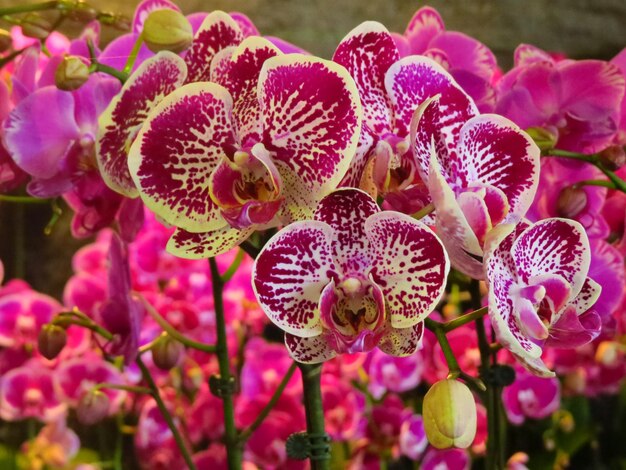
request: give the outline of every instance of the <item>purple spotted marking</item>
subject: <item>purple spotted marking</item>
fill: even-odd
[[[228,14],[221,11],[214,11],[207,16],[196,33],[192,44],[185,56],[185,62],[188,68],[188,74],[186,83],[205,81],[210,80],[211,63],[216,54],[220,51],[231,46],[237,46],[244,38],[242,33],[237,24]]]
[[[145,61],[124,85],[122,89],[99,118],[99,132],[96,144],[97,161],[104,180],[113,190],[130,197],[137,197],[137,191],[128,169],[127,159],[129,149],[139,130],[150,112],[164,97],[182,85],[186,74],[185,64],[178,56],[170,52],[164,51]]]
[[[206,259],[216,256],[229,250],[237,246],[251,234],[254,230],[250,229],[240,230],[227,226],[210,232],[196,233],[192,233],[178,228],[170,238],[166,248],[168,252],[182,258],[191,259]]]
[[[292,335],[287,333],[285,336],[285,344],[292,358],[302,363],[313,364],[324,362],[336,356],[336,352],[330,348],[325,338],[321,335],[305,338]]]
[[[387,354],[400,357],[407,356],[415,353],[419,347],[423,336],[424,328],[423,322],[420,322],[413,326],[406,328],[395,328],[388,326],[387,330],[381,339],[378,347]]]

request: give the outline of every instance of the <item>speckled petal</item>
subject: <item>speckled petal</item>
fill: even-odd
[[[352,30],[339,44],[333,56],[333,60],[346,68],[355,81],[363,107],[363,126],[369,130],[373,135],[383,135],[391,131],[392,123],[392,107],[385,86],[385,75],[390,66],[400,58],[399,54],[392,37],[385,27],[377,22],[367,21]]]
[[[216,69],[213,73],[215,81],[225,87],[230,93],[233,98],[233,113],[236,130],[240,142],[245,146],[247,142],[258,142],[260,138],[260,127],[259,104],[257,94],[259,77],[262,66],[267,59],[282,54],[273,44],[261,37],[255,36],[246,39],[235,49],[231,56],[227,72],[217,76]]]
[[[587,277],[580,292],[572,302],[571,304],[575,309],[577,314],[580,315],[593,307],[602,292],[602,286],[589,277]]]
[[[251,235],[254,230],[251,228],[238,230],[227,225],[223,227],[209,232],[197,233],[188,232],[182,229],[178,229],[173,233],[168,242],[166,247],[166,251],[180,258],[191,259],[207,259],[222,254],[239,245]]]
[[[199,29],[196,33],[192,44],[185,56],[185,61],[189,71],[187,78],[186,83],[205,81],[210,80],[211,63],[216,54],[221,50],[231,46],[237,46],[244,38],[239,26],[231,16],[222,11],[216,10],[206,16]]]
[[[583,227],[578,222],[568,219],[551,218],[540,221],[525,230],[513,244],[511,253],[516,263],[518,276],[524,283],[528,284],[530,278],[544,274],[557,274],[570,283],[572,297],[577,296],[586,280],[591,256],[589,242]]]
[[[285,344],[292,358],[299,362],[307,364],[315,364],[327,361],[336,356],[336,352],[332,349],[322,335],[311,337],[299,337],[287,333],[285,336]]]
[[[530,340],[520,329],[517,316],[514,311],[513,298],[511,294],[511,289],[518,280],[516,273],[516,262],[511,253],[511,248],[519,231],[514,224],[503,224],[490,232],[485,243],[485,270],[489,288],[488,301],[490,320],[499,342],[508,350],[517,356],[531,360],[538,359],[541,355],[542,349]]]
[[[538,184],[540,151],[529,136],[511,121],[501,116],[490,114],[484,114],[471,119],[462,127],[457,148],[458,163],[456,177],[467,183],[477,181],[502,190],[506,195],[511,209],[506,221],[515,222],[524,216],[534,198]]]
[[[335,63],[299,54],[289,54],[268,59],[263,66],[259,81],[259,98],[263,127],[262,141],[268,151],[272,152],[274,161],[283,178],[285,203],[282,216],[287,220],[310,218],[320,199],[336,188],[346,172],[356,149],[361,127],[361,107],[355,84],[344,68]]]
[[[374,199],[366,193],[360,190],[349,188],[335,191],[321,200],[315,213],[314,219],[326,223],[333,228],[332,248],[335,261],[344,275],[360,274],[372,264],[369,254],[369,241],[366,235],[365,224],[367,218],[380,210]]]
[[[181,86],[187,73],[183,60],[175,54],[167,51],[162,51],[152,58],[145,61],[128,79],[120,92],[111,102],[99,119],[96,153],[99,168],[105,183],[112,189],[128,197],[137,197],[138,193],[128,169],[128,152],[141,126],[154,107],[167,95]]]
[[[129,153],[129,170],[145,204],[168,223],[192,232],[204,232],[223,227],[224,223],[218,208],[211,200],[209,193],[209,177],[224,155],[234,148],[235,141],[231,118],[232,100],[226,89],[216,84],[205,82],[185,85],[167,96],[154,110],[147,119]]]
[[[273,322],[288,333],[303,337],[311,337],[319,335],[322,331],[318,305],[322,290],[330,281],[334,268],[330,243],[333,235],[332,228],[324,223],[316,221],[303,221],[291,224],[276,234],[265,246],[255,261],[252,276],[253,287],[258,301],[264,311]]]
[[[394,328],[389,325],[378,346],[381,350],[387,354],[400,357],[411,355],[418,349],[422,339],[424,329],[422,321],[413,326],[406,328]]]
[[[393,64],[386,73],[385,85],[392,102],[395,117],[394,130],[396,134],[405,136],[409,134],[412,118],[419,105],[429,98],[440,95],[439,102],[442,120],[438,127],[444,131],[447,135],[454,136],[460,128],[469,118],[478,114],[476,106],[472,100],[443,68],[431,59],[421,56],[410,56],[402,59]]]
[[[391,325],[395,328],[403,328],[412,327],[430,314],[443,295],[450,266],[448,257],[442,243],[427,226],[404,214],[388,211],[384,211],[370,216],[365,223],[365,231],[370,243],[370,251],[373,267],[372,276],[384,293]]]

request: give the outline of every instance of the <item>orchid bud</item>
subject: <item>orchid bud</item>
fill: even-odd
[[[52,30],[53,28],[51,22],[39,15],[34,13],[30,13],[24,17],[20,25],[23,33],[25,36],[37,39],[46,39]]]
[[[161,9],[151,12],[144,23],[143,33],[143,38],[148,48],[153,52],[158,52],[162,50],[168,50],[177,53],[187,49],[190,45],[193,39],[193,31],[191,25],[182,13],[169,9]]]
[[[83,394],[76,409],[78,421],[83,424],[88,425],[92,425],[104,419],[108,415],[110,404],[109,397],[103,392],[100,390],[94,389]]]
[[[151,349],[153,362],[159,368],[163,370],[169,370],[177,365],[184,350],[184,346],[167,334],[163,334],[157,341]]]
[[[89,80],[89,69],[86,63],[81,58],[73,56],[66,56],[56,69],[55,76],[55,85],[61,90],[68,91],[72,91],[79,88]]]
[[[542,127],[529,127],[526,131],[541,151],[547,151],[552,150],[555,146],[558,139],[558,135],[550,130]]]
[[[587,206],[587,196],[584,189],[573,186],[568,186],[562,190],[557,201],[557,211],[559,215],[563,217],[572,218],[579,214]]]
[[[425,395],[423,405],[423,415],[425,432],[430,444],[437,448],[442,449],[454,447],[461,448],[468,448],[472,443],[476,434],[477,422],[477,414],[475,400],[469,388],[461,382],[453,379],[446,379],[435,383]]]
[[[0,29],[0,53],[6,52],[8,50],[12,47],[12,38],[10,32],[6,30],[2,29]]]
[[[626,164],[626,152],[624,146],[614,145],[605,149],[599,153],[599,158],[601,163],[608,169],[613,171],[617,170]]]
[[[50,360],[56,358],[66,345],[67,341],[67,333],[65,329],[57,325],[51,324],[46,324],[41,329],[38,336],[38,348],[41,355]]]

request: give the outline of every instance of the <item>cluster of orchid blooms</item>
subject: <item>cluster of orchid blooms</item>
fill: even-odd
[[[421,469],[467,468],[486,453],[489,468],[526,469],[528,455],[506,450],[489,427],[503,402],[508,421],[514,425],[558,415],[562,396],[616,394],[626,375],[624,333],[626,183],[622,180],[626,137],[626,50],[611,61],[572,60],[523,44],[516,49],[514,68],[503,74],[487,46],[459,32],[446,31],[438,12],[426,6],[417,11],[402,36],[373,21],[356,26],[339,44],[331,60],[321,59],[279,38],[262,36],[245,14],[216,11],[185,16],[167,0],[144,0],[137,8],[130,32],[99,48],[100,22],[90,21],[76,40],[49,30],[38,36],[34,23],[12,28],[0,63],[0,201],[24,200],[21,190],[36,198],[63,198],[73,211],[72,235],[96,239],[78,251],[61,301],[37,292],[21,279],[0,286],[0,420],[40,423],[20,447],[22,468],[131,468],[129,461],[143,468],[309,468],[327,467],[329,457],[341,468],[379,468],[391,461],[420,462]],[[97,459],[84,458],[81,429],[113,423],[120,440],[96,450]],[[294,436],[308,428],[309,444],[324,430],[332,440],[320,455],[297,455]],[[56,2],[65,10],[89,18],[90,8],[79,2]],[[310,415],[318,406],[325,412],[321,431]],[[319,387],[320,403],[307,387]],[[554,426],[571,427],[571,416]],[[126,455],[131,439],[135,457]]]

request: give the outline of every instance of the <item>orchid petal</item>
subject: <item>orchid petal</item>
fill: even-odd
[[[474,234],[478,240],[479,244],[483,245],[487,232],[492,229],[492,225],[487,206],[483,198],[481,198],[478,194],[471,192],[462,192],[457,199],[457,202],[466,219]]]
[[[424,330],[424,325],[422,321],[413,326],[406,328],[396,328],[389,326],[381,339],[378,347],[385,353],[393,356],[402,357],[410,355],[416,352],[421,343]]]
[[[369,256],[369,243],[365,229],[365,222],[368,217],[380,211],[376,201],[363,191],[355,189],[348,188],[335,191],[321,200],[315,214],[315,220],[324,222],[333,228],[333,239],[332,246],[334,259],[343,274],[348,276],[361,272],[372,263]]]
[[[239,245],[251,235],[254,230],[251,228],[240,230],[227,226],[209,232],[197,233],[193,233],[177,228],[169,240],[166,247],[167,252],[181,258],[190,259],[207,259],[222,254]]]
[[[587,277],[580,292],[572,302],[570,305],[574,307],[577,315],[580,315],[591,309],[595,304],[597,308],[596,302],[600,297],[603,290],[602,286],[589,277]],[[606,315],[609,312],[600,312],[598,313]]]
[[[138,193],[128,169],[128,152],[141,126],[149,114],[164,97],[181,86],[186,74],[185,63],[176,55],[167,51],[163,51],[145,62],[128,79],[120,92],[111,102],[99,119],[99,130],[96,145],[96,154],[99,168],[104,180],[110,188],[128,197],[137,197]]]
[[[297,220],[310,217],[319,200],[336,188],[346,172],[356,149],[361,127],[361,108],[356,87],[353,80],[342,66],[325,60],[298,54],[289,54],[270,58],[264,63],[259,80],[259,98],[263,131],[262,142],[271,153],[285,184],[283,194],[285,201],[283,216],[288,220]]]
[[[226,88],[233,98],[233,114],[235,121],[236,132],[240,142],[244,145],[249,141],[259,142],[260,138],[260,117],[259,102],[257,95],[259,76],[264,62],[269,58],[281,55],[280,51],[268,41],[260,37],[251,37],[246,39],[235,49],[230,58],[231,62],[225,74],[215,81]]]
[[[333,60],[346,68],[355,81],[363,108],[363,126],[375,135],[382,135],[391,131],[392,121],[392,107],[385,89],[385,75],[390,66],[399,60],[399,54],[391,35],[383,25],[377,22],[369,21],[363,23],[351,31],[339,44],[333,56]]]
[[[252,36],[260,36],[260,33],[250,18],[244,14],[240,12],[230,12],[229,15],[237,24],[242,33],[244,38]]]
[[[568,219],[553,218],[540,221],[527,229],[517,238],[512,247],[511,253],[517,265],[517,272],[520,279],[527,284],[531,278],[544,274],[557,274],[571,284],[571,295],[576,297],[582,288],[588,273],[591,255],[588,238],[583,228],[578,222]]]
[[[322,335],[311,337],[299,337],[287,333],[285,336],[285,344],[292,358],[301,363],[310,364],[315,364],[327,361],[336,356],[336,352],[332,349]]]
[[[442,243],[428,227],[406,215],[389,211],[383,211],[370,216],[365,223],[365,231],[370,243],[370,251],[373,267],[372,275],[374,280],[381,288],[384,293],[391,325],[395,328],[403,328],[412,327],[430,314],[444,293],[447,276],[450,268],[448,257]]]
[[[234,146],[235,140],[231,117],[232,99],[226,89],[216,84],[204,82],[185,85],[168,95],[153,111],[148,117],[129,153],[129,170],[146,205],[168,223],[192,232],[205,232],[223,227],[226,223],[219,213],[219,209],[211,199],[209,186],[210,176],[221,160]]]
[[[539,170],[540,150],[530,137],[511,121],[500,116],[485,114],[470,119],[461,129],[457,149],[458,166],[456,175],[451,175],[453,180],[458,177],[468,183],[475,181],[490,185],[503,191],[507,197],[510,208],[508,221],[515,222],[524,216],[534,198],[539,180]]]
[[[61,170],[60,166],[62,161],[80,134],[80,130],[75,120],[75,102],[72,94],[58,90],[56,87],[44,87],[36,91],[22,101],[18,105],[9,115],[3,124],[4,136],[4,142],[8,151],[17,165],[23,170],[35,177],[45,179],[52,177]]]
[[[439,124],[438,128],[447,135],[453,137],[465,121],[479,113],[473,101],[458,85],[450,75],[438,64],[431,59],[421,56],[410,56],[397,61],[388,69],[385,79],[385,85],[393,106],[395,119],[394,126],[394,132],[399,135],[408,135],[411,127],[411,121],[418,106],[427,99],[440,94],[439,105],[445,117],[443,124]]]
[[[428,6],[418,9],[409,22],[405,31],[404,35],[410,43],[410,49],[413,54],[421,54],[427,50],[430,42],[433,38],[441,33],[446,29],[443,21],[437,10]]]
[[[215,55],[222,49],[232,46],[237,46],[244,38],[240,28],[230,15],[222,11],[217,10],[206,16],[195,36],[191,46],[185,56],[185,63],[187,64],[188,72],[186,83],[205,81],[210,80],[210,75],[211,63]]]
[[[550,336],[546,341],[545,345],[554,348],[571,349],[579,347],[589,343],[599,336],[602,329],[602,320],[598,314],[593,309],[582,314],[578,314],[575,308],[569,306],[563,313],[557,321],[550,327]]]
[[[334,269],[330,245],[333,235],[332,228],[324,223],[316,221],[303,221],[291,224],[276,234],[265,246],[256,259],[252,274],[254,292],[263,310],[274,323],[288,333],[303,337],[311,337],[319,335],[322,331],[318,304],[323,289],[331,280],[330,276]]]

